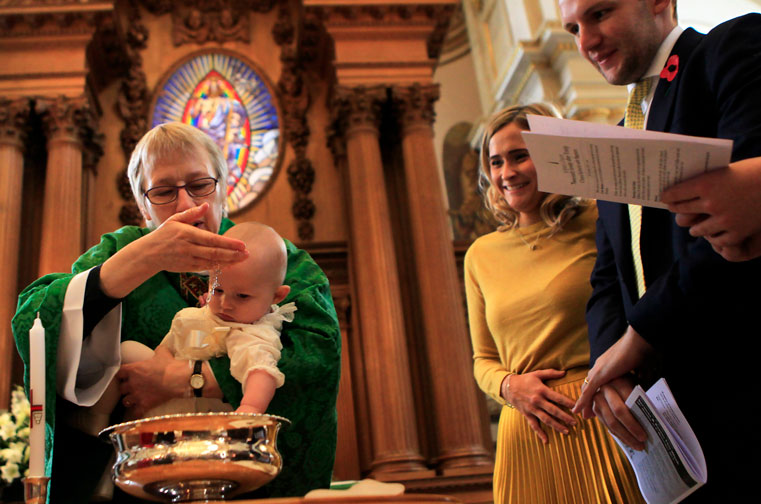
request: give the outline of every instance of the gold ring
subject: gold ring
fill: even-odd
[[[585,377],[583,381],[583,382],[585,385],[589,385],[588,377]]]

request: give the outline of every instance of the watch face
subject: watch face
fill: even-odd
[[[203,387],[205,383],[205,382],[204,378],[202,374],[193,374],[190,378],[190,383],[191,387],[195,389],[199,389]]]

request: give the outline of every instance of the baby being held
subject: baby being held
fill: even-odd
[[[235,225],[224,234],[245,242],[250,256],[244,261],[218,271],[216,279],[211,277],[207,303],[203,308],[186,308],[176,314],[169,332],[156,351],[169,351],[178,359],[205,360],[227,354],[230,359],[231,375],[243,385],[243,396],[238,412],[264,413],[276,390],[284,381],[284,376],[277,367],[281,352],[280,331],[283,321],[292,321],[296,308],[293,302],[281,307],[277,306],[289,293],[290,287],[283,284],[288,263],[284,240],[271,228],[260,223],[248,222]]]
[[[284,376],[277,366],[281,353],[280,331],[284,321],[292,322],[296,308],[295,303],[277,306],[290,292],[290,287],[283,284],[287,266],[287,253],[283,239],[269,226],[253,222],[244,222],[230,228],[225,235],[245,242],[250,255],[244,261],[218,271],[210,280],[207,302],[202,308],[191,307],[181,310],[174,316],[170,330],[155,351],[156,355],[165,352],[178,359],[190,361],[193,370],[187,397],[172,399],[146,412],[145,417],[169,414],[231,410],[230,405],[218,399],[203,397],[202,361],[226,355],[230,358],[230,374],[242,384],[243,396],[237,412],[264,413],[274,395],[276,389],[284,383]],[[80,430],[96,434],[110,423],[110,414],[121,398],[117,383],[112,382],[97,403],[92,408],[85,408],[73,420]],[[154,352],[148,347],[135,341],[124,341],[121,346],[122,364],[145,360],[154,357]],[[131,411],[127,410],[125,420],[133,419]]]

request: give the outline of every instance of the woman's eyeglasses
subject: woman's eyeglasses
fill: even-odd
[[[210,195],[216,190],[218,179],[210,177],[206,177],[190,181],[183,185],[174,186],[168,185],[154,187],[144,192],[144,196],[154,205],[164,205],[174,202],[178,197],[179,190],[184,189],[191,198],[201,198]]]

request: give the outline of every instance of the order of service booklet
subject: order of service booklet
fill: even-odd
[[[707,171],[727,166],[731,160],[732,140],[689,136],[541,116],[528,115],[530,131],[524,131],[522,135],[535,167],[540,191],[624,203],[630,203],[661,208],[667,208],[661,201],[662,191],[674,184]]]
[[[646,431],[648,437],[644,451],[636,451],[621,442],[618,438],[614,438],[629,459],[636,476],[640,490],[648,504],[667,504],[679,502],[707,482],[707,467],[702,449],[692,429],[679,408],[665,379],[661,378],[646,392],[638,384],[627,399],[626,404]]]

